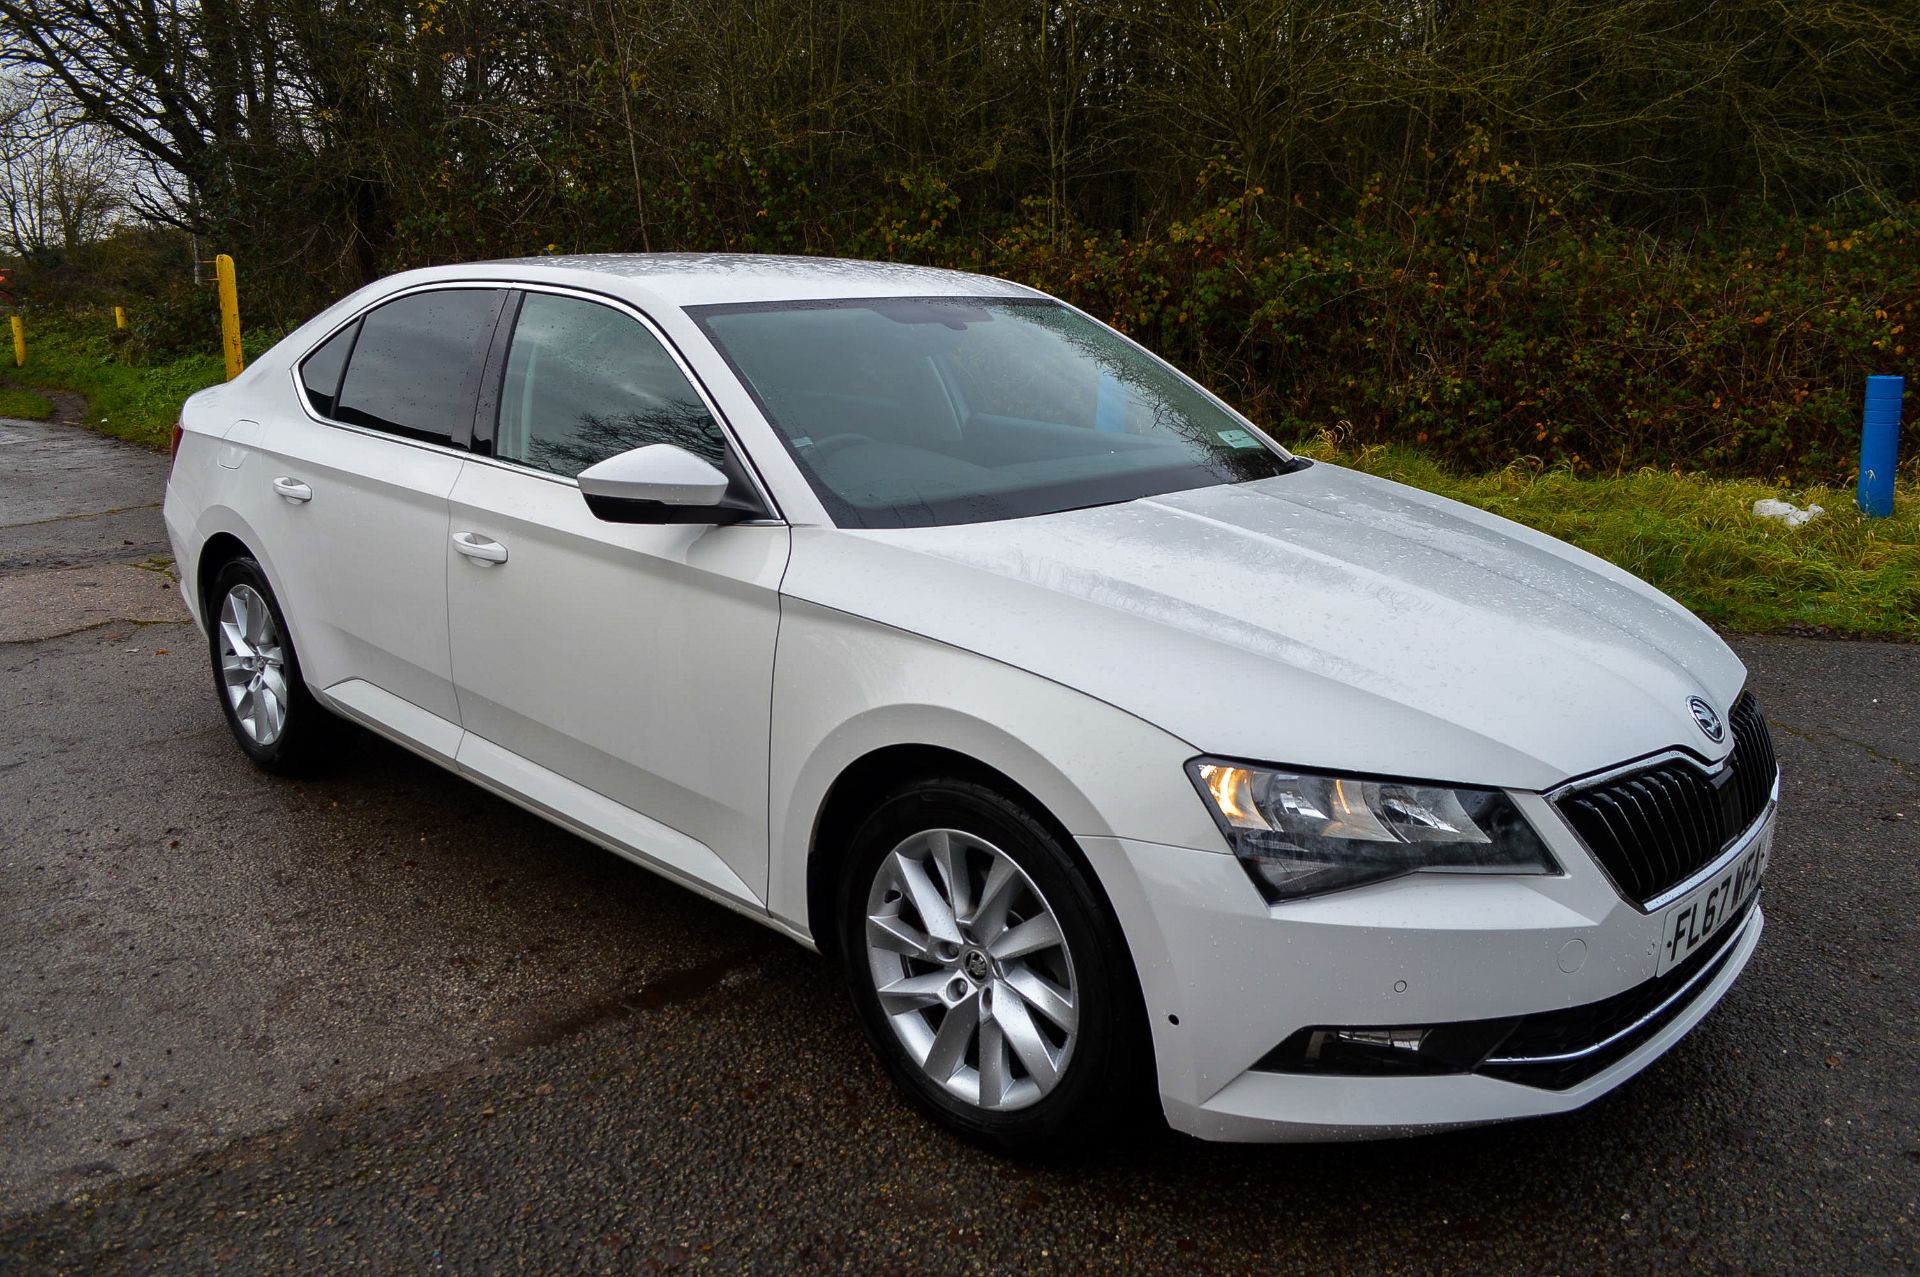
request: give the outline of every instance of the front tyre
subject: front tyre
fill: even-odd
[[[891,794],[858,829],[846,864],[841,893],[840,938],[853,1000],[871,1042],[901,1089],[933,1117],[978,1143],[1016,1154],[1060,1153],[1111,1132],[1140,1111],[1151,1061],[1130,958],[1114,920],[1084,872],[1052,833],[1020,804],[990,787],[960,777],[916,781]]]
[[[210,651],[216,688],[223,713],[237,743],[256,765],[274,772],[303,771],[330,754],[339,741],[344,724],[320,705],[307,689],[284,617],[257,561],[242,556],[222,565],[207,596]]]

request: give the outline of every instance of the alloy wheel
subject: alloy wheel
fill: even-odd
[[[223,685],[235,718],[248,739],[258,746],[272,745],[285,729],[288,699],[284,645],[273,615],[264,597],[249,584],[235,584],[224,596],[218,626],[219,663]]]
[[[1037,1103],[1062,1079],[1073,1050],[1078,1024],[1077,989],[1072,958],[1059,921],[1030,877],[1005,852],[983,839],[956,829],[933,829],[908,836],[880,862],[868,894],[866,928],[868,964],[880,1005],[900,1043],[929,1079],[963,1102],[988,1110],[1014,1111]]]

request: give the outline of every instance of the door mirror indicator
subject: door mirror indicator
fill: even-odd
[[[734,484],[723,470],[677,446],[659,442],[612,456],[580,472],[577,481],[590,510],[603,521],[631,523],[727,524],[763,516],[756,502],[734,494]]]

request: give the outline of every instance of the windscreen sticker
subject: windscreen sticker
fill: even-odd
[[[1261,446],[1258,440],[1246,431],[1239,429],[1230,429],[1216,432],[1217,438],[1226,445],[1239,449],[1253,449]]]

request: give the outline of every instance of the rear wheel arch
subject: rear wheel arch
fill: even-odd
[[[199,602],[202,616],[206,618],[209,627],[214,623],[210,596],[214,583],[222,569],[233,560],[244,557],[258,560],[258,556],[240,538],[229,532],[219,532],[210,537],[201,548],[195,570],[195,597]]]
[[[212,675],[218,703],[238,746],[264,771],[297,775],[331,761],[345,737],[346,724],[315,698],[306,684],[297,646],[264,568],[244,544],[232,537],[204,553],[195,574],[204,581],[202,597]]]
[[[241,559],[252,560],[274,595],[275,605],[279,609],[290,640],[299,648],[303,637],[300,622],[289,612],[279,575],[258,551],[238,534],[224,530],[211,534],[203,544],[194,568],[195,596],[200,605],[200,614],[209,633],[217,621],[218,600],[213,597],[216,584],[222,572],[229,564]]]

